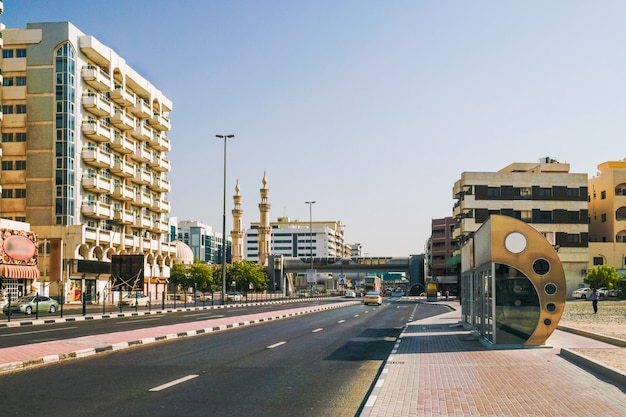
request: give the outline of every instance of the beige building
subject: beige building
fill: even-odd
[[[557,252],[564,269],[568,293],[582,285],[586,274],[589,256],[588,245],[587,174],[569,173],[570,165],[548,158],[543,158],[535,163],[513,163],[496,172],[464,172],[454,186],[453,195],[456,200],[453,215],[459,224],[452,237],[464,245],[492,213],[513,217],[526,222],[542,234]]]
[[[612,265],[621,273],[626,273],[626,161],[608,161],[598,165],[598,174],[588,180],[589,192],[589,266],[604,265]]]
[[[176,255],[176,246],[169,241],[168,215],[171,207],[166,195],[171,188],[167,176],[171,166],[168,159],[171,101],[159,90],[127,64],[123,58],[93,37],[83,33],[69,22],[33,23],[22,29],[2,30],[3,50],[1,63],[3,82],[1,89],[2,113],[2,198],[0,202],[0,214],[3,218],[28,222],[39,237],[41,280],[38,284],[43,293],[64,297],[67,302],[80,302],[83,296],[92,301],[110,294],[106,264],[115,255],[144,255],[143,281],[138,288],[154,297],[165,288],[171,260]]]

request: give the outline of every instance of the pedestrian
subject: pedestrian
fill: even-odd
[[[447,290],[446,289],[444,293],[445,297],[445,301],[448,301],[449,299],[449,291]]]
[[[592,302],[593,309],[595,314],[597,313],[598,307],[599,294],[597,290],[598,289],[593,288],[592,293],[589,298]]]

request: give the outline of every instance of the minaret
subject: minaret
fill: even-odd
[[[270,205],[268,202],[269,189],[267,187],[267,178],[264,172],[264,176],[262,182],[263,186],[260,190],[261,199],[261,203],[259,203],[260,219],[260,224],[258,230],[258,264],[261,266],[267,266],[268,258],[270,254],[271,229],[270,222]]]
[[[244,232],[242,226],[243,209],[241,207],[242,198],[239,194],[240,188],[238,181],[235,187],[235,195],[233,196],[234,206],[232,211],[233,221],[233,230],[231,231],[232,245],[232,262],[237,262],[243,260],[243,250]]]

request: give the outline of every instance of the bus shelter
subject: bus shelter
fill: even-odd
[[[556,328],[564,309],[566,297],[566,284],[564,272],[557,252],[541,233],[523,221],[507,216],[491,215],[462,249],[462,313],[464,326],[479,333],[483,342],[489,346],[542,346]]]

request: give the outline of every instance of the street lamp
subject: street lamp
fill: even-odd
[[[226,149],[226,145],[227,139],[234,138],[234,135],[230,134],[231,135],[216,135],[217,138],[224,140],[223,163],[223,171],[224,169],[223,178],[223,217],[222,230],[223,234],[222,239],[222,282],[221,303],[225,305],[226,281]]]
[[[312,204],[316,204],[316,201],[308,201],[304,203],[309,205],[310,217],[309,227],[310,253],[310,258],[311,266],[309,274],[310,274],[308,280],[311,281],[311,297],[313,294],[313,287],[314,279],[315,275],[314,274],[313,259],[313,255],[312,228]]]

